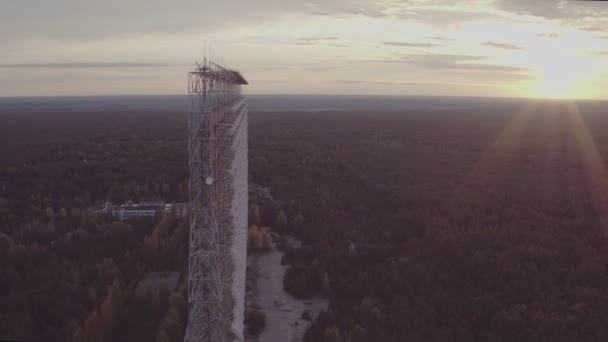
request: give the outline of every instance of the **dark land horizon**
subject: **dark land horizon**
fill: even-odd
[[[250,110],[255,111],[316,111],[320,110],[339,111],[402,111],[407,112],[413,110],[486,110],[489,114],[497,109],[515,108],[526,103],[546,102],[551,103],[575,103],[584,106],[596,108],[608,104],[608,100],[597,100],[585,99],[581,100],[537,98],[451,96],[381,95],[325,95],[303,94],[294,95],[290,94],[247,94]],[[0,97],[0,113],[8,113],[12,111],[38,112],[109,111],[124,111],[131,112],[141,110],[158,112],[167,111],[188,111],[188,100],[187,95],[97,95],[95,96],[61,96],[39,97]]]
[[[282,99],[254,104],[269,110],[250,109],[250,184],[270,189],[274,202],[252,196],[249,224],[271,228],[289,266],[284,281],[285,292],[304,300],[317,296],[329,300],[329,307],[313,317],[304,341],[336,341],[347,336],[353,341],[454,340],[513,341],[605,341],[608,337],[608,272],[608,163],[608,107],[605,103],[558,101],[396,101],[388,111],[373,101],[342,104],[308,101],[291,104]],[[187,114],[173,105],[158,106],[159,101],[114,103],[110,100],[73,105],[41,103],[41,107],[0,105],[0,309],[0,338],[87,341],[97,337],[112,341],[153,340],[162,335],[180,342],[185,324],[184,283],[169,291],[136,296],[133,291],[143,272],[160,271],[184,272],[188,224],[170,215],[120,222],[91,212],[99,203],[154,200],[187,203]],[[248,311],[248,332],[260,330],[259,311]],[[258,243],[266,238],[251,230],[249,252],[258,253]],[[286,233],[302,240],[302,247],[281,245]]]

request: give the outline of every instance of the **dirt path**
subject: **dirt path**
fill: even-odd
[[[256,275],[256,283],[252,301],[258,305],[266,316],[266,326],[260,336],[256,338],[247,338],[246,341],[273,342],[301,342],[309,322],[302,319],[302,313],[308,310],[312,317],[316,317],[319,312],[327,307],[327,301],[323,299],[315,299],[302,301],[295,298],[283,291],[283,278],[288,266],[281,265],[281,259],[284,253],[275,249],[265,254],[250,256],[248,264]],[[297,241],[290,239],[290,243],[297,245]]]

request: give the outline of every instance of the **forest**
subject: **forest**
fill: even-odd
[[[284,282],[286,289],[297,297],[324,296],[330,299],[329,309],[315,318],[304,339],[311,341],[608,341],[608,312],[606,219],[608,186],[606,167],[608,148],[606,104],[541,101],[521,102],[492,111],[433,110],[414,112],[315,112],[269,113],[252,119],[250,160],[253,182],[269,185],[282,203],[288,223],[300,214],[304,223],[285,227],[306,242],[303,248],[289,251],[284,260],[291,265]]]
[[[291,265],[284,280],[285,289],[297,298],[324,297],[330,300],[328,309],[314,318],[305,336],[305,342],[412,341],[608,341],[607,235],[608,185],[605,105],[551,101],[520,101],[493,111],[452,109],[404,111],[362,111],[250,112],[249,151],[250,183],[269,188],[275,200],[271,204],[253,201],[249,224],[272,227],[279,234],[292,234],[304,242],[301,248],[286,247],[284,263]],[[187,202],[186,114],[169,112],[123,112],[67,113],[0,113],[0,327],[0,339],[59,341],[181,341],[185,324],[187,278],[182,275],[176,289],[135,295],[134,287],[144,271],[185,271],[188,222],[170,213],[151,218],[121,222],[94,213],[100,203],[147,200]],[[250,250],[266,248],[256,229],[250,230]]]
[[[187,169],[185,143],[182,135],[185,124],[185,115],[122,113],[98,113],[39,114],[33,113],[0,113],[0,308],[0,340],[53,341],[181,341],[186,321],[186,293],[187,279],[182,277],[174,291],[148,291],[136,296],[135,288],[144,271],[183,271],[187,266],[188,218],[178,219],[174,212],[120,222],[97,214],[96,209],[106,201],[121,203],[127,200],[161,200],[169,202],[187,201]]]

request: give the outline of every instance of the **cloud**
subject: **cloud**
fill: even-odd
[[[577,21],[586,18],[594,18],[599,19],[608,15],[607,7],[600,2],[592,1],[551,0],[496,0],[496,6],[500,9],[522,15],[530,15],[550,19],[556,19],[572,21]]]
[[[536,35],[541,38],[550,38],[550,39],[554,38],[558,38],[561,36],[557,33],[543,33]]]
[[[587,51],[586,54],[589,55],[599,57],[604,57],[608,56],[608,50],[606,50],[600,51],[597,50],[593,51]]]
[[[370,85],[393,86],[415,86],[413,87],[422,86],[444,86],[449,84],[437,82],[413,82],[391,81],[380,81],[358,80],[334,80],[333,83],[340,84],[366,85]]]
[[[459,63],[464,62],[477,61],[486,59],[486,57],[482,56],[465,55],[453,54],[430,54],[417,54],[403,55],[396,61],[401,62],[407,62],[415,65],[429,67],[441,67],[450,66]]]
[[[168,1],[164,0],[115,0],[93,1],[61,0],[46,1],[32,0],[20,0],[18,1],[2,1],[0,13],[0,43],[19,41],[27,39],[74,40],[81,41],[154,34],[199,33],[204,37],[211,32],[229,28],[256,24],[275,20],[291,13],[303,13],[307,9],[301,1],[293,0],[257,0],[253,2],[246,2],[239,0],[224,0],[211,4],[207,1],[193,0]]]
[[[345,17],[350,16],[362,16],[378,18],[389,17],[387,6],[380,3],[374,3],[373,1],[357,0],[340,0],[327,1],[319,3],[305,3],[306,13],[319,16]]]
[[[494,72],[517,73],[525,73],[531,71],[531,69],[518,67],[499,65],[494,64],[466,63],[462,63],[460,64],[456,64],[451,67],[453,69],[462,70],[466,70],[480,72]]]
[[[532,1],[526,0],[497,0],[496,3],[497,7],[507,11],[516,13],[517,14],[523,14],[549,18],[557,18],[562,17],[563,11],[559,8],[562,6],[564,1],[558,0],[536,0]]]
[[[608,25],[594,25],[590,26],[586,26],[580,27],[581,30],[593,32],[606,32],[608,29]]]
[[[20,64],[0,64],[0,69],[80,69],[85,68],[89,69],[106,68],[140,68],[163,67],[171,66],[169,64],[151,63],[142,63],[120,62],[111,62],[109,63],[42,63]]]
[[[485,42],[480,45],[487,46],[503,49],[512,50],[525,50],[525,48],[518,46],[504,43],[492,42]]]
[[[293,44],[300,45],[305,45],[309,46],[319,44],[317,43],[330,42],[334,42],[340,39],[338,38],[340,37],[327,36],[329,37],[310,37],[298,38],[296,42]]]
[[[426,43],[422,43],[402,42],[394,42],[388,41],[386,42],[382,42],[383,45],[391,46],[408,47],[433,47],[438,45],[436,44]]]
[[[363,16],[367,17],[411,20],[442,27],[457,23],[474,20],[507,18],[505,13],[487,5],[472,6],[471,2],[439,0],[385,0],[381,1],[363,0],[329,0],[325,1],[273,0],[244,1],[240,0],[224,0],[210,5],[208,1],[184,0],[169,2],[165,0],[106,0],[97,2],[70,0],[56,0],[50,1],[28,0],[11,1],[4,0],[0,13],[0,42],[15,42],[30,39],[73,40],[81,41],[145,35],[186,33],[200,34],[202,39],[210,33],[232,28],[245,27],[274,21],[294,15],[315,15],[337,17]],[[551,0],[496,0],[497,6],[505,11],[549,17],[563,17],[587,15],[600,17],[607,12],[598,11],[606,6],[601,6]]]
[[[304,64],[296,67],[298,69],[304,71],[313,72],[328,71],[340,69],[341,67],[337,65],[322,65],[308,64]]]
[[[310,42],[323,41],[334,41],[339,39],[339,37],[308,37],[306,38],[300,38],[297,40],[302,41]]]
[[[460,8],[443,9],[441,8],[419,8],[419,9],[407,7],[395,15],[398,19],[407,20],[412,20],[441,27],[444,27],[469,21],[493,19],[496,20],[504,17],[498,12],[487,9],[471,10]],[[447,6],[443,6],[444,8],[448,8]]]
[[[360,0],[329,0],[324,2],[310,3],[306,4],[308,14],[335,17],[351,17],[355,16],[377,18],[383,18],[412,21],[443,27],[468,21],[487,19],[496,19],[505,17],[500,12],[486,6],[471,10],[471,4],[467,1],[429,0],[386,0],[382,1]]]
[[[496,10],[489,6],[471,6],[471,2],[439,0],[385,0],[381,1],[363,0],[329,0],[325,1],[275,0],[244,1],[240,0],[225,0],[209,5],[208,1],[184,0],[169,2],[165,0],[106,0],[97,2],[70,0],[56,0],[50,1],[28,0],[11,1],[4,0],[0,13],[0,42],[16,42],[30,39],[87,41],[160,34],[200,34],[202,39],[209,35],[226,29],[253,26],[295,16],[309,15],[339,17],[363,17],[411,20],[442,27],[473,20],[505,18],[504,12]],[[496,0],[499,6],[516,12],[559,13],[552,0]]]
[[[602,32],[606,30],[606,27],[602,26],[584,26],[579,28],[584,31],[595,32]]]
[[[100,1],[54,0],[50,1],[28,0],[11,1],[4,0],[0,12],[0,44],[4,42],[15,42],[31,39],[81,41],[118,38],[160,34],[200,34],[202,39],[211,33],[233,28],[249,27],[265,23],[270,23],[293,16],[311,15],[315,16],[346,17],[361,16],[377,18],[391,17],[394,9],[409,6],[410,1],[402,2],[395,0],[378,1],[364,0],[338,0],[316,1],[284,0],[259,0],[253,1],[227,0],[211,3],[205,0],[182,0],[170,2],[165,0],[108,0]]]
[[[412,87],[416,88],[421,87],[434,87],[432,88],[441,87],[482,87],[486,88],[491,87],[500,87],[500,85],[483,83],[440,82],[414,82],[392,81],[381,81],[359,80],[342,79],[338,80],[334,80],[332,83],[336,84],[347,85],[382,86],[397,87]]]
[[[481,74],[486,73],[511,74],[516,78],[527,78],[531,69],[511,66],[486,63],[480,63],[488,58],[483,56],[461,55],[435,54],[413,54],[411,55],[403,55],[396,59],[385,60],[384,62],[403,63],[415,67],[436,70],[444,70],[452,72],[460,72]]]
[[[141,86],[153,83],[140,79],[153,73],[158,79],[171,78],[173,83],[158,81],[158,88],[175,93],[183,90],[183,74],[174,69],[178,64],[132,63],[127,61],[182,63],[201,54],[203,40],[222,40],[222,54],[247,75],[269,81],[275,78],[286,86],[275,86],[274,90],[305,89],[298,85],[360,75],[364,78],[388,79],[386,86],[422,81],[459,84],[482,82],[504,85],[503,79],[528,77],[530,70],[509,65],[503,65],[487,56],[469,56],[475,54],[498,55],[501,51],[469,45],[472,40],[494,48],[518,50],[522,48],[500,42],[524,44],[504,37],[512,25],[514,34],[527,30],[523,25],[539,25],[529,29],[533,39],[537,33],[559,32],[561,22],[521,16],[513,13],[526,13],[546,17],[575,17],[588,7],[544,0],[376,0],[257,0],[253,1],[225,0],[211,4],[208,0],[180,0],[173,2],[162,0],[108,0],[100,1],[56,0],[50,1],[30,0],[0,1],[0,73],[4,78],[19,77],[45,78],[48,92],[123,92],[114,83],[118,83],[129,92],[148,91]],[[465,25],[458,24],[477,20],[488,21],[506,29],[494,32],[480,32],[481,39]],[[583,22],[588,29],[597,26],[596,36],[607,34],[599,31],[602,21],[596,19]],[[412,82],[390,83],[399,73]],[[92,80],[99,77],[108,79],[103,87]],[[385,64],[365,64],[372,57]],[[14,92],[32,93],[26,85]],[[12,87],[14,83],[0,81],[0,86]],[[92,81],[87,86],[81,82],[84,78]],[[128,88],[122,78],[132,80]],[[77,79],[67,79],[64,74],[74,75]],[[567,12],[568,6],[577,9],[573,12]],[[426,50],[441,53],[422,53]],[[452,90],[460,92],[459,86]]]
[[[389,85],[394,85],[398,84],[403,85],[416,85],[421,83],[415,82],[409,82],[387,81],[377,81],[355,80],[349,80],[341,79],[339,80],[334,80],[333,83],[344,84],[368,84]]]
[[[257,70],[270,71],[288,71],[286,72],[300,71],[315,72],[337,70],[343,67],[341,64],[321,63],[316,63],[310,62],[308,63],[303,63],[283,65],[274,65],[260,66],[256,67]]]
[[[427,37],[423,37],[423,38],[435,40],[444,41],[454,41],[454,39],[450,38],[448,38],[440,36],[425,36]]]

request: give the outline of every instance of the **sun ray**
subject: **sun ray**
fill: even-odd
[[[461,206],[477,206],[482,198],[489,196],[487,189],[496,181],[499,173],[507,169],[509,163],[513,158],[513,145],[521,143],[525,131],[528,127],[528,123],[534,113],[537,111],[540,101],[533,100],[523,105],[521,109],[513,115],[512,119],[507,123],[502,131],[496,138],[492,144],[484,151],[482,156],[465,176],[452,193],[447,202],[445,208],[449,210],[456,208],[456,212],[464,213],[468,210]]]
[[[590,131],[582,117],[580,110],[575,102],[569,101],[567,105],[568,114],[582,160],[585,168],[587,183],[591,197],[592,204],[599,224],[605,237],[608,237],[608,173],[602,157]]]
[[[537,147],[540,152],[538,152],[542,157],[536,162],[540,164],[539,170],[542,184],[541,191],[538,195],[538,200],[536,204],[545,210],[552,212],[556,212],[557,202],[559,198],[558,193],[560,190],[560,182],[557,170],[559,168],[558,163],[558,157],[560,153],[560,145],[559,128],[560,122],[558,119],[559,114],[556,101],[549,101],[541,114],[539,131],[539,137]]]

